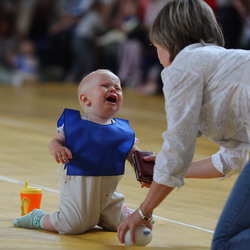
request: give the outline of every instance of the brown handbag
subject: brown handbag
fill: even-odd
[[[146,156],[148,156],[155,153],[148,151],[138,151],[138,150],[133,153],[132,157],[134,170],[135,170],[136,178],[138,181],[143,182],[151,183],[153,180],[153,170],[155,162],[148,162],[143,159]]]

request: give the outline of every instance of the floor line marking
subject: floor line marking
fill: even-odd
[[[152,215],[156,218],[157,218],[170,222],[181,225],[197,229],[203,231],[210,233],[214,233],[214,231],[207,229],[197,226],[189,224],[184,223],[169,219],[159,216],[156,215]]]
[[[0,180],[5,181],[10,183],[19,184],[24,184],[24,182],[22,181],[10,178],[0,175]],[[33,184],[29,184],[32,186],[43,189],[44,190],[51,192],[51,193],[55,193],[60,194],[60,190],[59,192],[58,190],[46,187]]]
[[[196,229],[210,233],[214,233],[214,231],[210,230],[197,226],[180,222],[173,220],[169,219],[159,216],[158,216],[154,214],[154,217],[159,219],[174,223],[175,224],[176,224],[192,228]],[[10,178],[0,175],[0,180],[11,183],[18,184],[23,184],[24,182],[22,181]],[[46,187],[33,184],[29,184],[32,186],[37,187],[42,189],[53,193],[60,194],[60,192],[58,190]]]

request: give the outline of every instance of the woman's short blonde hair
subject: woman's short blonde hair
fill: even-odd
[[[185,47],[194,43],[213,43],[224,47],[224,40],[222,32],[217,22],[212,9],[202,0],[169,0],[157,16],[150,30],[149,36],[152,43],[157,44],[167,49],[170,54],[170,61],[172,62],[177,54]]]

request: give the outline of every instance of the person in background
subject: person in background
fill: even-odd
[[[39,79],[39,61],[36,54],[36,49],[34,44],[29,40],[25,39],[25,40],[21,41],[17,53],[13,55],[12,61],[14,68],[14,75],[12,81],[12,85],[16,86],[17,87],[27,83],[37,83]]]
[[[229,48],[227,49],[234,48],[240,48],[240,42],[243,29],[244,22],[239,11],[237,7],[234,3],[242,1],[240,0],[216,0],[215,4],[216,10],[216,14],[217,20],[221,27],[224,36],[225,42],[225,48]]]
[[[3,84],[8,85],[12,84],[13,75],[14,67],[12,61],[12,57],[17,45],[17,41],[13,35],[14,31],[14,25],[12,21],[12,17],[13,16],[8,13],[4,13],[0,14],[0,84]],[[1,4],[0,2],[0,6],[0,7],[4,7]]]
[[[75,82],[77,82],[85,76],[94,70],[98,67],[98,58],[97,47],[95,44],[95,39],[101,34],[105,31],[106,27],[104,12],[107,4],[100,1],[95,1],[89,8],[89,10],[82,15],[79,20],[73,32],[70,46],[72,58],[72,62],[68,76],[68,80]]]

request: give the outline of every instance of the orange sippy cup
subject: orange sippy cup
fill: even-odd
[[[26,182],[25,181],[24,186],[21,190],[20,196],[21,198],[21,216],[25,215],[30,212],[34,209],[38,208],[39,210],[42,197],[42,189],[34,187],[28,186],[28,182]]]

